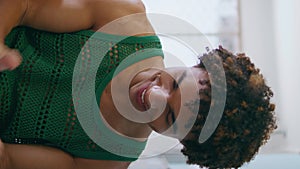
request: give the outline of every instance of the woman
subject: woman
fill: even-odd
[[[177,68],[165,69],[163,65],[163,57],[160,44],[146,16],[143,3],[138,0],[130,1],[108,0],[97,1],[79,0],[74,1],[56,0],[49,1],[27,0],[0,0],[1,16],[6,16],[0,20],[0,43],[1,95],[1,121],[0,136],[4,143],[0,143],[0,156],[2,168],[60,168],[64,169],[73,168],[125,168],[138,157],[145,145],[145,140],[152,130],[179,138],[184,146],[183,153],[188,156],[188,163],[215,168],[239,167],[245,162],[250,161],[259,148],[268,138],[275,126],[273,113],[274,105],[269,102],[272,93],[269,87],[265,85],[264,78],[245,55],[236,56],[222,48],[215,50],[200,58],[200,64],[190,68]],[[106,45],[107,52],[103,59],[108,62],[101,62],[96,78],[96,97],[100,110],[95,118],[103,117],[103,128],[113,134],[117,139],[105,140],[109,147],[120,139],[130,142],[130,152],[116,154],[94,142],[99,133],[90,134],[79,122],[81,113],[76,107],[82,98],[80,87],[89,77],[79,76],[79,81],[72,82],[74,68],[79,62],[85,68],[90,68],[94,65],[88,54],[92,48],[88,40],[95,31],[102,41],[95,41]],[[211,106],[218,102],[211,97],[211,88],[215,85],[208,75],[204,62],[215,57],[221,60],[226,74],[227,96],[223,116],[215,132],[206,142],[199,144],[198,139]],[[185,124],[176,123],[177,127],[173,124],[183,108],[186,118],[192,117],[196,120],[188,134],[183,132]],[[128,99],[135,110],[133,117],[142,113],[143,118],[136,121],[130,118],[132,111],[118,108],[119,104],[125,107]],[[116,104],[113,93],[118,88],[113,88],[114,84],[127,87],[127,90],[120,90],[118,95],[120,103]],[[129,57],[129,63],[114,75],[115,68]],[[127,143],[121,143],[113,149],[120,149]],[[147,115],[155,107],[161,110]],[[143,55],[134,56],[136,51],[141,51]],[[102,132],[100,139],[104,140],[106,132]],[[118,22],[118,19],[125,17],[126,22]],[[72,98],[76,92],[80,93],[78,97]],[[18,48],[20,54],[11,48]],[[168,132],[172,125],[172,134]],[[194,89],[189,93],[186,89]],[[84,103],[91,103],[84,99]],[[181,100],[187,101],[184,105]],[[160,102],[165,103],[160,107]],[[89,105],[84,109],[90,109]],[[118,41],[113,41],[117,37]]]

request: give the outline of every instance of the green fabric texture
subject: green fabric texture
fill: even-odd
[[[26,27],[17,27],[7,36],[5,42],[8,46],[19,50],[23,57],[22,63],[18,68],[13,71],[8,71],[0,72],[0,138],[5,142],[19,144],[40,144],[55,147],[63,150],[76,157],[105,160],[132,161],[136,160],[145,147],[146,142],[141,142],[118,135],[105,126],[97,116],[97,123],[101,123],[99,126],[104,128],[103,132],[105,136],[109,132],[115,137],[109,137],[103,136],[103,139],[112,139],[104,141],[108,143],[124,141],[113,148],[118,149],[122,149],[122,145],[130,145],[125,147],[135,153],[128,156],[123,156],[109,152],[95,143],[86,133],[79,122],[74,106],[74,102],[72,98],[72,81],[74,68],[75,64],[81,64],[88,68],[97,53],[92,51],[106,51],[100,65],[97,68],[93,91],[95,92],[98,98],[107,84],[111,79],[114,71],[122,61],[129,56],[132,56],[126,64],[128,66],[144,59],[156,56],[163,56],[159,39],[157,36],[130,37],[113,35],[90,31],[82,31],[70,33],[63,33],[59,34],[42,31]],[[134,57],[134,52],[146,50],[148,51]],[[95,46],[91,44],[98,44]],[[101,134],[99,135],[102,140]]]

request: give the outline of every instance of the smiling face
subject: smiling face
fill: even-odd
[[[209,80],[208,73],[203,69],[198,68],[194,67],[187,68],[182,67],[174,68],[168,68],[164,70],[157,70],[153,69],[145,71],[140,73],[135,77],[131,83],[129,93],[130,99],[134,107],[142,112],[146,112],[154,107],[164,107],[159,117],[152,121],[147,124],[155,131],[161,133],[165,132],[169,127],[171,132],[184,132],[183,125],[178,125],[181,123],[187,123],[190,117],[195,116],[195,112],[191,112],[191,108],[186,106],[186,103],[192,101],[199,100],[199,90],[209,87]],[[181,115],[181,119],[175,119]],[[175,120],[176,120],[176,124],[174,124]]]

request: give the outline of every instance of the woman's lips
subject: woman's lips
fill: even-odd
[[[151,83],[149,83],[151,82],[147,83],[141,86],[137,93],[136,98],[138,104],[140,108],[144,111],[148,110],[149,109],[149,105],[147,103],[147,92],[149,87]]]
[[[145,102],[145,94],[147,90],[146,88],[142,93],[141,100],[142,98],[142,104],[146,103]]]
[[[138,88],[137,92],[135,96],[136,96],[136,102],[138,107],[136,108],[139,109],[141,111],[146,111],[151,108],[149,107],[151,106],[149,100],[150,90],[151,86],[152,86],[158,83],[159,79],[160,79],[160,75],[157,73],[156,73],[149,79],[150,80],[145,82],[139,87]]]

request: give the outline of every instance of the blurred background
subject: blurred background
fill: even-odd
[[[256,64],[261,70],[275,94],[273,101],[276,105],[276,111],[279,127],[272,136],[270,141],[260,151],[257,157],[250,163],[243,166],[242,169],[263,169],[267,168],[278,169],[300,169],[300,136],[299,132],[300,114],[299,110],[297,106],[300,102],[298,96],[300,96],[300,57],[298,53],[300,46],[300,0],[294,0],[185,0],[143,0],[147,9],[147,13],[155,13],[166,14],[178,18],[195,27],[197,31],[179,31],[169,32],[169,37],[184,38],[189,44],[198,39],[202,39],[203,44],[199,45],[199,51],[193,51],[185,45],[171,38],[165,36],[161,36],[166,54],[167,66],[172,66],[177,64],[170,56],[176,56],[181,64],[189,65],[193,65],[197,63],[196,55],[207,50],[205,47],[216,48],[220,45],[230,50],[234,53],[246,53]],[[142,156],[142,158],[131,164],[130,169],[193,169],[199,167],[185,164],[185,157],[180,153],[181,145],[175,140],[153,133],[145,151]],[[159,27],[164,24],[154,21],[154,28]],[[167,24],[171,29],[173,24]],[[161,28],[157,28],[159,33]]]

